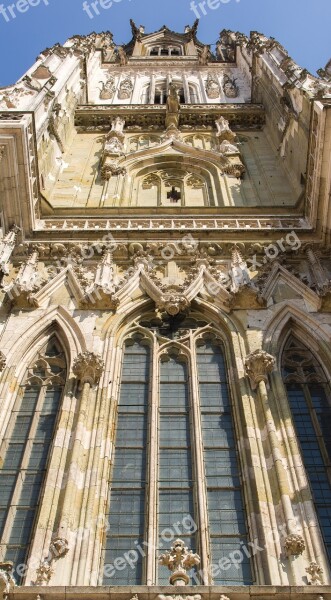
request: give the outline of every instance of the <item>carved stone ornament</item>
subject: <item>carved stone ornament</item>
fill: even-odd
[[[240,162],[236,163],[232,163],[223,167],[222,168],[223,173],[230,176],[238,178],[238,179],[243,177],[246,171],[246,169],[244,165]]]
[[[108,100],[112,99],[114,95],[116,90],[114,76],[113,78],[112,76],[108,78],[106,82],[100,82],[102,86],[99,97],[103,100]]]
[[[5,562],[0,562],[0,597],[4,598],[14,590],[16,584],[12,574],[13,567],[13,563],[9,561]]]
[[[179,117],[180,105],[177,92],[176,86],[171,82],[169,89],[169,93],[166,104],[166,116],[165,125],[167,129],[172,128],[178,129],[179,121]]]
[[[184,542],[179,539],[174,541],[169,553],[167,552],[159,557],[159,564],[167,567],[172,573],[169,579],[171,585],[179,585],[183,586],[189,584],[190,579],[187,573],[192,567],[200,564],[200,559],[199,555],[194,553],[186,547]]]
[[[216,99],[219,98],[220,94],[220,88],[218,80],[215,74],[209,73],[207,79],[206,83],[206,87],[205,87],[208,98],[212,99]]]
[[[238,147],[234,144],[231,143],[227,140],[223,140],[221,144],[219,149],[221,154],[238,154],[239,152]]]
[[[68,553],[69,549],[68,541],[66,539],[58,537],[54,537],[50,545],[49,552],[49,559],[54,560],[59,559],[57,558],[63,557]]]
[[[234,78],[231,79],[228,75],[225,74],[223,80],[223,90],[226,97],[230,98],[234,98],[238,97],[239,93],[239,90],[237,85],[236,84],[236,79]]]
[[[249,378],[253,389],[256,389],[257,385],[262,381],[267,382],[267,376],[273,369],[275,365],[275,358],[266,352],[262,350],[256,350],[246,357],[245,364],[245,370],[246,374]],[[290,545],[292,538],[301,537],[293,535],[287,538]]]
[[[217,129],[217,134],[216,134],[220,142],[222,142],[225,140],[229,142],[233,142],[236,136],[232,131],[230,128],[228,120],[227,120],[222,116],[215,121],[215,122]]]
[[[0,148],[0,163],[1,163],[3,156],[4,158],[6,147],[3,145],[1,145]]]
[[[46,560],[45,560],[40,563],[40,564],[37,570],[36,571],[37,576],[35,581],[35,585],[42,586],[48,585],[54,572],[54,570],[51,564]]]
[[[174,316],[182,312],[183,312],[189,308],[190,304],[189,300],[183,295],[179,294],[166,294],[162,295],[157,305],[158,310],[165,310],[169,315]]]
[[[118,98],[122,100],[123,99],[130,99],[132,94],[133,88],[133,83],[131,77],[127,77],[121,82],[120,87],[118,93]]]
[[[298,556],[302,554],[304,552],[305,548],[305,544],[304,540],[301,535],[297,534],[291,534],[286,537],[284,544],[284,546],[288,556]]]
[[[126,172],[126,168],[119,165],[118,162],[119,161],[107,159],[106,160],[101,170],[101,175],[102,179],[107,180],[108,180],[113,176],[121,175],[125,175],[127,171]]]
[[[6,365],[6,358],[4,354],[0,351],[0,373],[5,369]]]
[[[321,585],[322,583],[322,578],[323,570],[316,562],[312,562],[305,570],[310,577],[309,585]]]
[[[101,357],[91,352],[84,352],[76,357],[73,366],[73,372],[75,376],[79,379],[82,384],[89,383],[91,386],[98,383],[104,369],[104,362]]]

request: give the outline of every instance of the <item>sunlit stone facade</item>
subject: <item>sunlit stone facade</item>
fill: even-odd
[[[110,32],[79,36],[41,52],[32,68],[13,86],[0,90],[0,193],[1,197],[0,388],[0,595],[18,600],[106,598],[235,600],[253,598],[330,598],[331,520],[331,388],[331,264],[330,259],[331,101],[330,64],[315,78],[296,64],[278,42],[254,31],[249,36],[222,30],[214,53],[198,39],[198,21],[179,34],[164,27],[152,34],[131,22],[132,40],[119,48]]]

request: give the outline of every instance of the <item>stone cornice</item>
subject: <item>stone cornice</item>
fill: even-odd
[[[126,124],[126,129],[131,126],[146,127],[152,126],[164,129],[166,113],[166,107],[162,105],[107,105],[89,106],[77,106],[75,124],[80,130],[108,131],[110,122],[116,115],[125,118]],[[265,110],[261,104],[235,104],[221,104],[181,105],[179,117],[179,127],[187,127],[203,128],[207,126],[214,128],[216,119],[222,116],[228,120],[231,128],[236,129],[257,129],[263,126],[265,122]]]
[[[172,595],[179,592],[177,586],[102,586],[84,587],[20,586],[13,589],[10,594],[10,600],[35,600],[40,593],[44,600],[84,600],[88,600],[92,597],[96,600],[130,600],[135,595],[142,599],[157,600],[159,595]],[[186,586],[179,589],[186,596],[199,594],[203,600],[219,600],[222,594],[230,596],[230,600],[255,600],[259,598],[266,600],[286,600],[315,600],[319,596],[323,596],[324,600],[331,600],[331,586],[314,585],[298,586]]]

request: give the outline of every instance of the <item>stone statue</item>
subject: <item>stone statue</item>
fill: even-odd
[[[121,46],[119,46],[117,50],[118,50],[118,55],[121,67],[127,65],[128,61],[128,58],[126,53],[123,47]]]
[[[210,55],[210,46],[206,45],[205,45],[200,55],[198,60],[200,65],[206,66],[208,64],[208,60]]]
[[[177,92],[176,87],[172,82],[169,88],[169,94],[167,98],[166,107],[167,111],[166,120],[166,127],[169,128],[169,127],[178,128],[179,120],[179,115],[180,105]]]

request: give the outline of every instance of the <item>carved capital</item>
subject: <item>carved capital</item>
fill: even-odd
[[[275,358],[266,352],[262,350],[256,350],[246,357],[245,364],[245,370],[246,374],[249,378],[253,389],[256,389],[257,385],[262,381],[267,382],[267,375],[273,370],[275,363]]]
[[[83,385],[85,383],[90,383],[91,386],[98,383],[104,369],[104,362],[101,357],[91,352],[84,352],[76,357],[73,366],[73,372]]]
[[[288,556],[298,556],[302,554],[304,552],[305,548],[305,544],[304,540],[301,535],[297,534],[291,534],[286,537],[284,544],[285,548]]]
[[[320,585],[323,583],[322,580],[323,569],[315,562],[312,562],[305,570],[310,577],[310,579],[309,584],[314,585]]]

